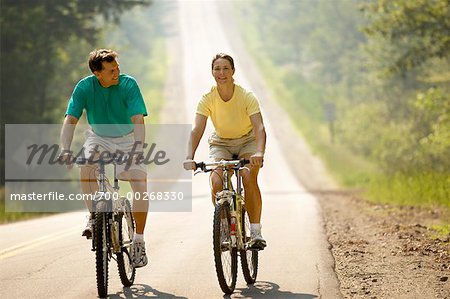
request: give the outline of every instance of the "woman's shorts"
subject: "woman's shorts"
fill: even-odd
[[[216,160],[229,160],[238,158],[239,159],[248,154],[252,154],[256,153],[256,139],[252,130],[249,133],[239,138],[233,139],[222,138],[218,136],[214,131],[208,139],[209,147],[209,158]]]

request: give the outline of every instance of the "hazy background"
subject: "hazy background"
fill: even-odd
[[[367,199],[399,204],[450,206],[450,101],[449,90],[450,10],[448,0],[387,1],[339,0],[332,1],[316,0],[260,0],[255,1],[226,1],[221,7],[234,11],[234,18],[222,21],[237,25],[244,41],[279,104],[286,109],[297,128],[313,149],[325,162],[329,170],[342,186],[367,190]],[[1,7],[1,185],[4,186],[4,124],[62,123],[67,102],[73,88],[79,79],[90,74],[87,64],[88,53],[99,46],[118,50],[122,71],[137,78],[145,98],[150,100],[152,115],[148,122],[158,123],[158,112],[164,104],[163,88],[167,72],[168,60],[165,38],[170,20],[162,18],[172,2],[167,1],[85,0],[1,0]],[[2,203],[1,220],[17,217],[4,214]]]

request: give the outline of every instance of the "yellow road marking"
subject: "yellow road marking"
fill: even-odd
[[[0,260],[7,259],[5,258],[11,257],[23,252],[39,246],[64,237],[73,233],[78,230],[75,228],[72,228],[52,234],[40,237],[20,244],[15,246],[10,247],[1,251],[0,252]]]

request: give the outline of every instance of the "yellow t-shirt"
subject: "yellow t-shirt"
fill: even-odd
[[[222,138],[228,138],[232,139],[239,138],[250,132],[253,128],[250,120],[250,116],[260,112],[259,104],[257,99],[253,93],[246,90],[235,83],[235,88],[232,98],[226,102],[222,100],[216,86],[212,87],[211,91],[203,96],[198,105],[196,112],[207,117],[211,117],[217,135]]]

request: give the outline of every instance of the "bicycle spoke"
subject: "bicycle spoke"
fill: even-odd
[[[228,203],[221,204],[223,205],[217,204],[214,216],[213,242],[216,271],[220,286],[224,293],[229,294],[233,292],[235,286],[237,274],[237,251],[231,247],[230,228],[230,210]]]

